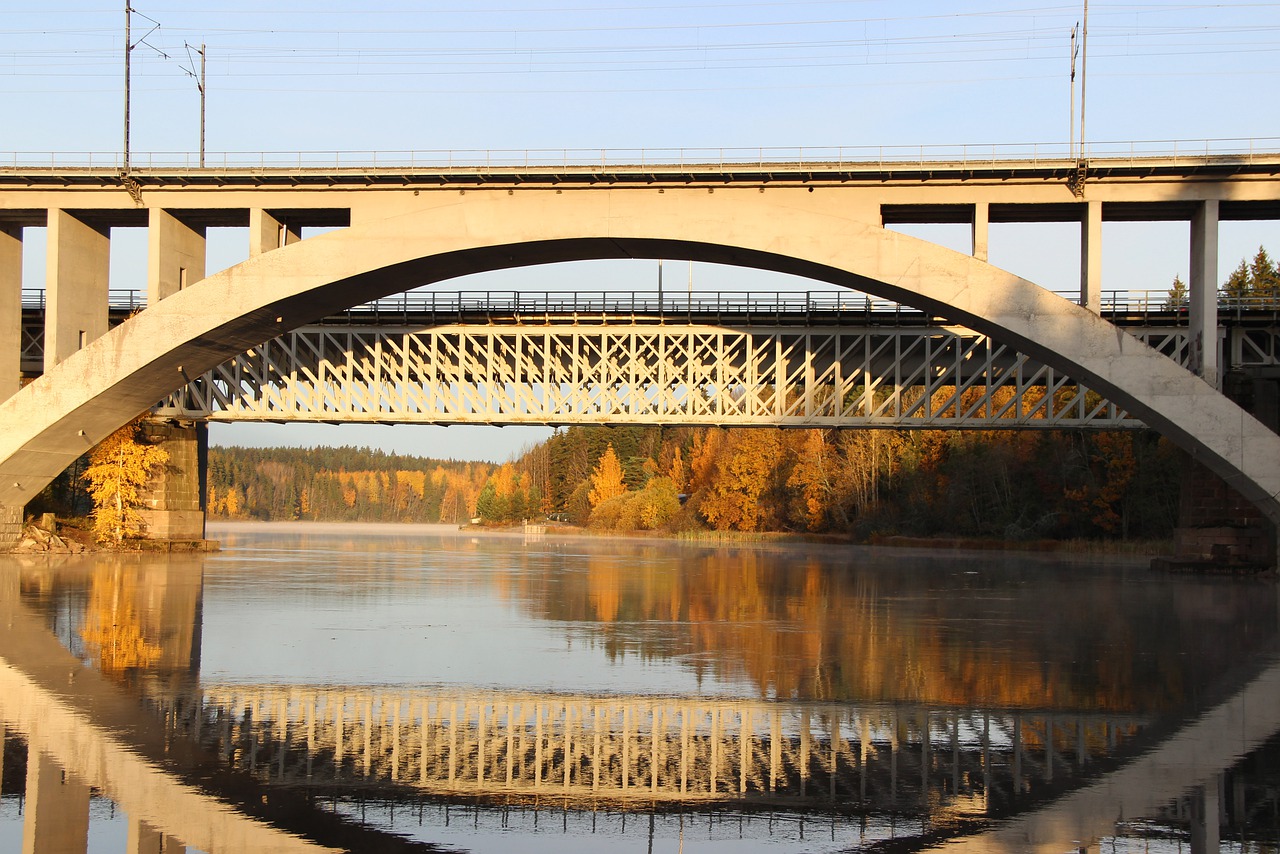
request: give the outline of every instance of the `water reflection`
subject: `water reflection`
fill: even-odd
[[[548,849],[695,850],[761,845],[786,850],[923,850],[942,842],[975,851],[1060,851],[1085,845],[1191,843],[1193,851],[1218,851],[1220,838],[1275,840],[1262,817],[1279,790],[1267,773],[1280,729],[1280,669],[1269,656],[1276,633],[1276,595],[1270,587],[1133,575],[1123,570],[951,558],[942,572],[922,558],[894,554],[890,566],[846,550],[734,550],[462,538],[281,543],[250,538],[222,557],[106,559],[0,565],[0,718],[5,728],[0,844],[19,828],[24,852],[119,850],[94,839],[91,796],[108,797],[128,824],[127,851],[505,850],[555,834]],[[233,673],[227,654],[250,636],[260,660],[293,643],[304,613],[336,644],[368,645],[404,668],[412,656],[387,649],[399,608],[481,601],[500,603],[485,631],[520,637],[526,623],[567,641],[556,654],[524,656],[521,679],[446,677],[443,634],[425,619],[413,625],[438,651],[411,681],[365,680],[361,669],[332,662],[324,680],[262,680],[253,667]],[[622,669],[668,661],[704,686],[695,692],[565,690],[561,668],[586,656]],[[249,626],[247,603],[268,602],[279,615],[273,629]],[[477,613],[463,608],[441,632]]]

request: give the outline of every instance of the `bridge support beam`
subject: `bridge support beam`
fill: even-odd
[[[278,248],[301,241],[301,229],[297,225],[292,225],[277,217],[272,212],[262,209],[250,209],[250,239],[249,256],[253,257]]]
[[[976,259],[982,261],[988,261],[989,247],[989,204],[985,202],[979,202],[974,205],[972,221],[972,256]]]
[[[205,477],[207,457],[207,425],[200,423],[177,423],[155,419],[144,422],[141,433],[146,440],[168,451],[169,459],[163,470],[152,478],[144,495],[144,507],[141,511],[146,535],[149,539],[179,541],[202,541],[205,536]]]
[[[1101,311],[1102,277],[1102,203],[1098,201],[1089,201],[1084,204],[1082,215],[1081,246],[1081,305],[1097,315]]]
[[[1216,199],[1199,202],[1192,216],[1191,226],[1189,299],[1190,369],[1215,388],[1219,388],[1219,362],[1217,300],[1218,294],[1217,283],[1219,204]]]
[[[109,229],[93,227],[65,210],[49,211],[47,240],[46,323],[44,349],[44,371],[48,371],[72,354],[108,331]]]
[[[23,854],[62,854],[85,851],[88,843],[88,832],[90,791],[88,786],[56,763],[42,751],[34,749],[29,751],[28,762],[23,840]]]
[[[160,209],[151,209],[149,215],[148,238],[149,247],[148,270],[148,306],[153,304],[204,278],[206,263],[205,228],[192,227],[170,212]]]
[[[0,403],[20,390],[21,381],[22,319],[21,296],[22,264],[22,227],[0,228]]]

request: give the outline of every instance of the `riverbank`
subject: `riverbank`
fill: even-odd
[[[534,526],[544,535],[558,534],[600,538],[652,539],[703,544],[803,544],[873,546],[897,548],[978,551],[1001,551],[1075,554],[1116,555],[1151,558],[1173,554],[1173,540],[1133,540],[1127,541],[1071,539],[1000,540],[991,538],[941,537],[914,537],[898,535],[874,535],[869,538],[802,532],[752,532],[705,530],[672,532],[652,531],[604,531],[559,523]],[[458,530],[473,533],[527,534],[526,526],[463,525]]]

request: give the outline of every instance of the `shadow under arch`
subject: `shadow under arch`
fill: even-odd
[[[1196,376],[1107,321],[1019,277],[971,257],[851,218],[794,208],[761,194],[735,207],[731,220],[713,195],[669,195],[615,190],[561,195],[459,196],[458,202],[360,224],[269,252],[205,279],[151,307],[65,360],[0,406],[0,508],[20,508],[79,456],[123,423],[196,376],[252,346],[338,310],[396,292],[473,273],[566,261],[630,258],[686,259],[787,273],[860,290],[929,311],[1011,345],[1093,387],[1178,444],[1226,480],[1275,523],[1280,523],[1280,437]]]

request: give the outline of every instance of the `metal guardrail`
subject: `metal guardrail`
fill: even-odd
[[[857,291],[762,292],[758,291],[592,291],[518,291],[512,290],[444,291],[412,290],[354,306],[334,315],[335,319],[362,319],[465,316],[488,315],[624,316],[743,315],[758,317],[770,315],[843,315],[888,318],[902,316],[920,318],[927,312]],[[1187,302],[1171,299],[1167,290],[1112,290],[1102,292],[1101,314],[1137,317],[1187,313]],[[1226,315],[1263,312],[1280,313],[1280,294],[1218,299],[1219,312]],[[108,307],[116,312],[142,310],[146,305],[146,291],[138,289],[110,289]],[[24,310],[43,310],[47,303],[44,289],[23,289],[21,297]],[[1065,299],[1078,303],[1079,291],[1055,291]]]
[[[1080,151],[1063,142],[868,146],[722,147],[603,149],[571,148],[549,149],[509,149],[221,152],[206,154],[203,167],[195,152],[155,152],[130,154],[130,171],[170,171],[395,169],[402,168],[473,173],[500,170],[574,169],[580,171],[642,171],[659,167],[721,171],[783,164],[802,169],[808,166],[863,168],[947,164],[967,166],[1013,162],[1032,165],[1104,160],[1109,162],[1164,160],[1174,163],[1211,162],[1251,163],[1260,156],[1273,158],[1280,149],[1280,137],[1187,140],[1147,140],[1086,143]],[[125,166],[121,152],[68,152],[26,151],[0,154],[0,170],[53,170],[68,169],[121,170]]]

